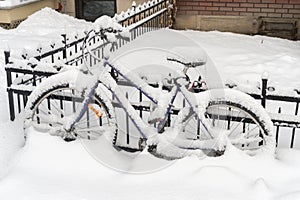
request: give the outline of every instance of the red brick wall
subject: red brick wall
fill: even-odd
[[[181,15],[216,15],[239,16],[255,16],[283,18],[295,18],[300,19],[300,0],[177,0],[178,14]]]

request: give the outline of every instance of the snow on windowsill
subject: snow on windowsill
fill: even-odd
[[[0,0],[0,9],[7,10],[23,6],[29,4],[34,3],[39,1],[41,0],[26,0],[22,1],[16,0]]]

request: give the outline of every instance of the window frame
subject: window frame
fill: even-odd
[[[90,17],[84,16],[84,7],[83,0],[75,0],[75,14],[76,18],[88,20],[86,21],[95,21],[99,16],[98,17],[94,16],[96,17]],[[114,3],[114,11],[116,14],[117,10],[117,0],[107,0],[109,1],[113,1]]]

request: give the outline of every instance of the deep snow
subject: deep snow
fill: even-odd
[[[25,147],[21,148],[23,144],[23,133],[21,121],[9,122],[6,88],[6,80],[3,62],[3,55],[1,52],[0,84],[0,199],[8,200],[23,199],[73,199],[165,199],[251,199],[298,200],[300,196],[300,160],[300,150],[279,148],[275,159],[271,157],[249,157],[233,148],[229,148],[223,156],[215,158],[206,158],[202,160],[195,157],[188,157],[171,163],[166,168],[152,173],[136,175],[121,173],[104,166],[92,158],[79,142],[65,143],[59,138],[43,135],[32,130]],[[300,43],[281,39],[258,36],[248,36],[229,33],[188,31],[182,31],[177,33],[192,39],[204,49],[216,65],[222,80],[233,79],[240,82],[259,82],[262,71],[268,71],[274,83],[293,87],[297,86],[300,73]],[[47,44],[49,37],[54,40],[60,37],[59,33],[69,26],[79,30],[84,28],[86,24],[63,15],[56,14],[54,18],[61,17],[60,24],[56,30],[55,24],[48,23],[43,26],[37,26],[36,21],[53,19],[53,11],[44,9],[34,17],[30,18],[31,22],[24,22],[25,26],[10,31],[0,30],[0,39],[2,43],[10,43],[10,49],[19,49],[25,46],[29,49],[35,49],[38,44]],[[162,161],[144,152],[127,162],[128,170],[134,170],[142,165],[144,161],[155,163]],[[142,42],[146,44],[152,42],[151,33],[136,41],[137,46]],[[8,47],[1,45],[2,50]],[[177,45],[181,42],[177,41],[173,45]]]

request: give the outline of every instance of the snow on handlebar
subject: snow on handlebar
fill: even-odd
[[[126,40],[129,40],[130,36],[130,32],[125,28],[120,25],[116,20],[110,17],[105,15],[106,16],[102,16],[99,18],[94,22],[95,30],[99,30],[103,32],[105,34],[107,42],[117,42],[115,41],[119,38]]]

